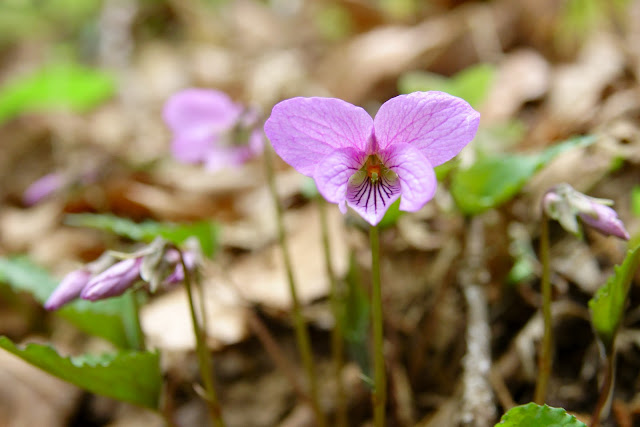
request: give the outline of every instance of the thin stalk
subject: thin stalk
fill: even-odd
[[[385,423],[386,389],[386,377],[383,347],[383,325],[382,302],[380,274],[379,249],[379,234],[377,225],[370,228],[370,239],[372,259],[372,281],[371,306],[373,341],[374,365],[374,386],[372,394],[372,401],[374,412],[374,427],[384,427]]]
[[[165,422],[165,427],[179,427],[175,421],[173,416],[174,406],[171,396],[172,388],[168,381],[164,381],[162,391],[161,399],[160,403],[159,412]]]
[[[131,321],[132,327],[129,332],[130,337],[129,338],[134,348],[140,351],[144,351],[146,348],[144,333],[142,329],[140,320],[139,313],[140,308],[137,294],[133,291],[127,292],[129,302]]]
[[[204,290],[204,286],[201,280],[197,279],[195,282],[198,294],[200,315],[201,326],[202,334],[206,338],[208,329],[206,312],[205,303],[206,300]]]
[[[297,294],[297,289],[294,277],[293,272],[284,225],[282,208],[279,202],[276,186],[271,155],[270,150],[266,149],[264,154],[267,178],[271,195],[276,209],[276,218],[279,242],[287,276],[292,303],[292,312],[297,344],[298,349],[309,384],[309,393],[311,400],[311,405],[315,415],[318,427],[326,427],[325,417],[320,405],[318,395],[318,384],[308,330]]]
[[[196,341],[196,351],[205,393],[205,399],[208,406],[212,425],[215,427],[224,427],[225,425],[213,382],[213,375],[211,363],[211,356],[206,347],[205,340],[206,335],[197,318],[195,303],[192,292],[191,279],[191,274],[185,263],[182,251],[177,248],[184,273],[184,283],[187,294],[194,333]],[[205,312],[201,313],[204,319]]]
[[[591,420],[590,427],[599,427],[600,424],[601,414],[603,410],[607,405],[611,396],[611,391],[612,393],[615,377],[615,352],[614,345],[612,345],[606,356],[606,360],[605,375],[600,394],[592,415]]]
[[[347,427],[347,412],[346,397],[342,377],[342,370],[344,363],[344,346],[340,307],[340,303],[341,297],[331,260],[331,251],[326,207],[326,203],[324,199],[320,197],[318,203],[320,214],[321,228],[325,259],[326,273],[330,283],[330,302],[334,317],[334,326],[331,336],[331,345],[332,361],[334,372],[336,387],[336,392],[337,410],[336,423],[338,427]]]
[[[549,220],[546,214],[543,213],[541,228],[540,245],[540,256],[542,267],[541,287],[543,300],[542,303],[542,308],[544,323],[544,330],[541,344],[540,355],[538,363],[538,377],[534,394],[534,402],[541,405],[545,402],[552,363],[552,324],[551,301],[550,262],[549,227]]]

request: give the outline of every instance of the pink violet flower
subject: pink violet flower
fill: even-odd
[[[163,113],[164,119],[173,134],[171,149],[174,157],[183,163],[204,164],[206,168],[213,171],[228,167],[240,166],[251,158],[261,153],[264,145],[263,133],[260,124],[259,115],[256,110],[244,107],[240,104],[233,102],[230,97],[221,91],[191,88],[183,90],[175,94],[166,102]]]
[[[265,131],[278,155],[300,173],[313,178],[322,196],[330,202],[337,204],[343,214],[349,205],[371,225],[379,223],[389,206],[400,197],[400,210],[413,212],[422,208],[434,195],[437,183],[433,168],[451,159],[473,139],[478,128],[480,115],[466,101],[442,92],[432,91],[397,96],[383,103],[374,119],[363,109],[336,98],[294,98],[283,101],[276,105],[265,125]]]

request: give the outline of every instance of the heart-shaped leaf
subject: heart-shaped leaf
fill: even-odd
[[[495,426],[508,427],[586,427],[586,425],[575,418],[575,416],[569,415],[563,408],[553,408],[546,405],[540,406],[534,403],[530,403],[523,405],[514,407],[504,414],[500,422]]]
[[[95,70],[73,63],[50,65],[32,74],[9,81],[5,86],[0,89],[0,123],[10,119],[22,113],[56,110],[60,109],[81,112],[91,109],[110,97],[115,91],[114,78],[102,71]]]
[[[477,108],[483,102],[487,95],[496,74],[495,67],[489,64],[479,64],[461,71],[452,77],[448,78],[437,74],[421,71],[411,72],[403,75],[398,83],[400,93],[409,93],[419,91],[430,91],[435,90],[442,91],[466,100],[472,106]]]
[[[85,213],[67,215],[65,222],[70,225],[84,227],[94,228],[111,232],[120,236],[127,237],[133,240],[149,242],[159,236],[178,245],[182,244],[191,236],[196,237],[204,254],[209,257],[213,256],[218,247],[218,225],[210,221],[203,221],[186,224],[159,222],[148,220],[140,223],[136,223],[128,219],[108,214],[96,214]]]
[[[0,336],[0,347],[33,365],[53,375],[91,392],[152,409],[157,408],[162,384],[162,378],[159,363],[159,353],[153,352],[123,351],[112,354],[104,354],[99,356],[87,355],[72,357],[62,357],[50,345],[30,344],[23,346],[18,346],[5,336]]]
[[[629,250],[625,259],[621,265],[615,267],[614,275],[610,276],[606,284],[598,290],[594,296],[589,302],[592,325],[598,337],[603,343],[608,354],[612,349],[617,331],[624,315],[627,296],[632,279],[640,263],[640,245],[632,250]]]
[[[514,197],[533,175],[560,153],[574,147],[589,145],[596,140],[593,136],[573,138],[535,154],[505,154],[481,159],[468,168],[457,170],[452,179],[451,192],[458,206],[465,214],[474,215],[496,207]]]

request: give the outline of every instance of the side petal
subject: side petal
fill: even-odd
[[[308,176],[313,176],[318,160],[325,157],[337,149],[352,148],[364,152],[372,138],[373,128],[373,120],[365,110],[341,100],[333,98],[321,98],[317,97],[305,98],[298,97],[283,101],[273,107],[271,114],[264,127],[266,135],[270,140],[276,153],[285,161],[301,173]]]
[[[380,157],[385,166],[397,174],[400,182],[401,190],[401,199],[399,209],[406,211],[415,212],[423,207],[427,202],[433,198],[436,190],[437,182],[434,170],[430,163],[415,146],[407,144],[397,144],[380,153]]]
[[[409,144],[417,148],[429,161],[432,167],[439,165],[451,159],[474,138],[478,128],[480,115],[466,101],[443,92],[433,91],[429,92],[415,92],[408,95],[401,95],[391,99],[382,105],[374,120],[375,135],[380,150],[384,150],[396,144]]]
[[[353,175],[359,171],[365,161],[366,155],[351,148],[344,148],[333,152],[318,162],[313,177],[315,181],[319,192],[328,202],[339,204],[341,211],[346,212],[346,207],[345,202],[347,195],[347,186],[350,179]]]
[[[188,132],[198,128],[204,128],[211,132],[217,132],[231,128],[240,117],[243,108],[231,100],[225,93],[214,90],[190,88],[180,91],[169,98],[165,104],[163,112],[163,118],[171,130],[176,133]]]

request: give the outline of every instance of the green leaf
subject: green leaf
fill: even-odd
[[[104,338],[117,346],[126,348],[133,345],[128,338],[127,332],[129,329],[123,317],[123,313],[128,305],[123,296],[95,302],[79,300],[67,305],[56,312],[58,314],[86,333]],[[0,282],[5,282],[15,291],[25,291],[31,293],[38,302],[43,304],[59,283],[45,270],[23,257],[6,258],[0,257]]]
[[[162,383],[162,377],[159,364],[159,353],[153,352],[123,351],[113,354],[106,354],[98,356],[90,355],[85,355],[74,357],[62,357],[50,345],[30,344],[23,346],[17,346],[8,338],[0,335],[0,347],[33,365],[55,376],[91,392],[152,409],[157,409]]]
[[[606,284],[598,290],[594,296],[589,302],[592,325],[598,337],[603,343],[608,354],[612,350],[617,331],[624,315],[627,296],[631,282],[640,262],[640,245],[634,248],[636,249],[629,250],[625,259],[621,265],[615,267],[614,275],[610,276]]]
[[[512,427],[585,427],[587,426],[574,416],[570,415],[563,408],[553,408],[546,405],[540,406],[534,403],[527,404],[514,407],[504,414],[500,422],[495,426]]]
[[[119,217],[109,214],[94,214],[85,213],[67,215],[65,223],[73,226],[88,227],[103,230],[138,241],[151,242],[155,237],[160,236],[178,245],[183,243],[191,236],[198,238],[202,251],[206,256],[211,257],[216,252],[218,245],[218,225],[209,221],[202,221],[188,224],[164,223],[148,220],[141,223],[136,223],[128,219]]]
[[[96,106],[111,96],[115,91],[114,79],[109,75],[101,71],[95,70],[76,64],[69,63],[48,66],[30,75],[19,77],[8,83],[0,89],[0,123],[26,112],[33,112],[63,109],[78,112],[84,112]]]
[[[537,171],[548,163],[556,156],[562,152],[575,147],[588,145],[594,142],[595,138],[591,136],[573,138],[535,154],[506,154],[480,159],[469,168],[457,170],[453,176],[451,190],[453,196],[458,206],[465,214],[474,215],[496,207],[514,197],[532,176]]]
[[[447,78],[437,74],[421,71],[410,72],[400,77],[398,84],[400,93],[409,93],[419,91],[427,91],[436,90],[446,92],[452,95],[465,99],[471,106],[476,107],[482,104],[487,95],[495,76],[496,72],[495,67],[489,64],[479,64],[463,70],[450,78]]]
[[[525,134],[526,128],[523,122],[519,120],[513,119],[500,123],[480,127],[473,141],[473,147],[478,158],[489,157],[499,152],[503,152],[510,147],[514,146],[520,142]]]

